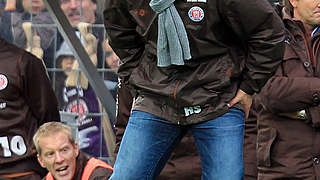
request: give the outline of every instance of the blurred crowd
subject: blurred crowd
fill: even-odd
[[[0,0],[1,21],[0,26],[0,37],[13,44],[30,52],[37,57],[43,60],[45,65],[59,104],[59,110],[77,114],[79,125],[79,138],[80,149],[89,154],[96,157],[108,157],[108,141],[105,141],[104,132],[107,131],[114,132],[113,128],[104,124],[104,119],[108,118],[99,101],[87,78],[79,67],[78,61],[68,44],[63,38],[45,5],[43,0]],[[88,0],[59,0],[59,4],[61,8],[87,52],[92,62],[97,68],[107,87],[115,100],[117,90],[118,78],[116,73],[119,63],[119,59],[110,47],[106,38],[102,17],[102,12],[104,5],[104,1]]]

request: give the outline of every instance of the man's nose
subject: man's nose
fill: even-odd
[[[64,158],[58,151],[55,156],[55,159],[56,163],[60,163],[64,161]]]
[[[70,3],[70,7],[73,9],[77,8],[79,6],[80,0],[71,0]]]

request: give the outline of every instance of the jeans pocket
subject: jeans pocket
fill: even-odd
[[[272,145],[274,144],[277,134],[277,132],[275,128],[273,128],[267,127],[269,128],[259,129],[258,133],[257,142],[257,162],[258,166],[270,167],[271,166],[271,162],[270,157]]]

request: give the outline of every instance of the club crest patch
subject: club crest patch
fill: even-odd
[[[204,17],[204,13],[203,9],[197,6],[192,7],[188,12],[188,15],[191,20],[195,22],[197,22],[201,21]]]
[[[77,99],[72,101],[66,105],[66,112],[74,113],[78,113],[80,114],[79,116],[79,120],[81,121],[85,119],[86,117],[85,113],[86,114],[89,113],[89,109],[86,102],[83,99],[79,98],[81,99]]]
[[[0,90],[2,90],[6,88],[8,84],[8,80],[6,76],[4,74],[0,74]]]

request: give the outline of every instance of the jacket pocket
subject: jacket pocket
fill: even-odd
[[[313,106],[306,109],[307,115],[308,118],[306,122],[308,123],[312,123],[312,127],[317,128],[319,128],[320,126],[320,107],[318,104],[317,106]]]
[[[268,128],[261,129],[260,128],[258,132],[257,145],[257,162],[258,166],[270,167],[271,166],[271,162],[270,157],[272,145],[274,144],[277,134],[277,132],[275,128],[266,127]]]
[[[305,77],[314,76],[312,75],[313,73],[312,66],[311,62],[307,61],[305,56],[303,52],[296,47],[298,45],[286,45],[286,47],[282,63],[281,65],[283,73],[283,76],[294,77]]]

